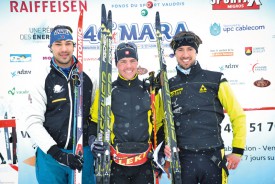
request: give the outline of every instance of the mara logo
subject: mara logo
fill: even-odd
[[[10,62],[30,62],[31,60],[31,54],[10,54]]]
[[[220,34],[221,32],[221,28],[220,24],[215,23],[211,25],[210,28],[210,34],[214,36],[216,36]]]
[[[261,8],[259,7],[263,4],[259,1],[261,0],[210,0],[210,4],[212,5],[212,9],[215,10],[237,10],[235,9],[241,10],[239,9],[248,10],[256,10]]]
[[[121,41],[127,41],[131,40],[135,42],[144,42],[146,41],[155,42],[156,40],[155,28],[153,24],[149,23],[143,23],[142,25],[139,23],[134,23],[130,25],[122,23],[118,24],[114,22],[112,26],[113,33],[112,34],[112,39],[115,44],[120,42]],[[171,41],[172,37],[179,32],[183,31],[188,30],[187,26],[185,22],[178,22],[176,26],[174,27],[169,23],[163,23],[165,22],[161,23],[161,32],[164,40],[169,41]],[[84,41],[88,41],[91,44],[98,44],[100,41],[100,30],[97,26],[92,24],[86,30],[84,36]]]

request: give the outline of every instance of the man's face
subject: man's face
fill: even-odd
[[[133,79],[136,74],[137,74],[137,70],[138,62],[135,58],[124,58],[120,59],[117,63],[117,66],[119,74],[126,79],[129,80]]]
[[[67,41],[61,40],[63,41],[57,41],[53,43],[51,47],[53,56],[54,56],[56,64],[61,67],[64,68],[70,67],[71,65],[72,56],[74,51],[74,46],[72,41]]]
[[[184,69],[188,69],[189,68],[195,63],[196,59],[196,55],[197,55],[196,51],[193,47],[189,46],[182,46],[178,48],[177,48],[175,52],[175,56],[179,65]]]

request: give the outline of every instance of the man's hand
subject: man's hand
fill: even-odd
[[[170,159],[171,157],[171,148],[167,145],[165,145],[164,152],[165,156]]]
[[[103,154],[105,150],[104,147],[104,143],[102,141],[98,141],[95,136],[91,135],[89,138],[89,139],[88,143],[94,156],[95,157],[96,157],[101,154]]]
[[[169,173],[170,165],[170,161],[165,160],[167,161],[165,161],[164,170],[166,171],[168,179],[170,179],[170,171]],[[165,145],[164,152],[165,156],[169,159],[171,158],[171,148],[167,145]]]
[[[48,154],[50,154],[55,160],[61,164],[69,167],[74,170],[76,169],[80,171],[82,170],[83,165],[84,161],[82,157],[78,155],[75,155],[71,153],[66,153],[61,150],[57,146],[56,144],[49,149]]]
[[[227,168],[230,169],[236,169],[241,160],[241,156],[237,156],[239,155],[233,153],[226,155],[227,161]]]

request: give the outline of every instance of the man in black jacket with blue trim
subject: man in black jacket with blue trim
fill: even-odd
[[[32,140],[37,145],[36,156],[36,175],[37,181],[41,184],[56,184],[73,183],[72,178],[73,170],[82,170],[82,183],[95,183],[93,163],[93,156],[88,143],[88,138],[91,131],[88,122],[89,111],[92,101],[93,84],[89,76],[83,71],[83,147],[84,153],[83,157],[73,154],[73,133],[75,105],[74,97],[76,80],[74,76],[77,72],[77,59],[73,54],[75,46],[73,41],[72,30],[69,26],[62,25],[58,25],[51,31],[49,48],[53,56],[49,65],[46,69],[41,69],[38,71],[34,71],[33,81],[30,82],[30,93],[32,100],[26,108],[26,129]]]

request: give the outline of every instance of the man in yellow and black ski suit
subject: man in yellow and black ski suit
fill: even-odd
[[[148,90],[143,81],[139,80],[137,72],[138,60],[137,49],[134,43],[129,42],[119,44],[115,51],[115,62],[119,72],[117,79],[112,83],[111,106],[112,115],[111,128],[111,155],[112,159],[111,168],[111,183],[122,184],[129,184],[154,183],[154,176],[152,162],[148,157],[152,151],[153,131],[153,125],[151,121],[151,116],[152,114],[150,96]],[[164,139],[162,121],[164,115],[161,100],[157,93],[155,99],[157,130],[158,132],[157,139],[158,144]],[[95,101],[91,109],[91,124],[96,125],[98,114],[98,103],[99,93],[96,93]],[[95,152],[100,151],[100,145],[93,145],[96,140],[91,144],[92,151]],[[96,131],[92,134],[96,135]]]
[[[223,184],[227,183],[228,170],[232,169],[236,169],[240,162],[243,154],[246,143],[246,115],[238,102],[229,84],[220,72],[211,71],[202,69],[196,58],[199,46],[202,42],[200,38],[194,33],[190,31],[183,31],[176,34],[171,41],[170,46],[173,50],[178,64],[176,67],[177,75],[169,79],[169,85],[177,139],[181,168],[182,183],[187,184]],[[227,113],[233,130],[232,153],[225,155],[221,124],[225,116],[224,109]],[[166,146],[165,151],[166,156],[171,157],[171,152],[170,147]]]

